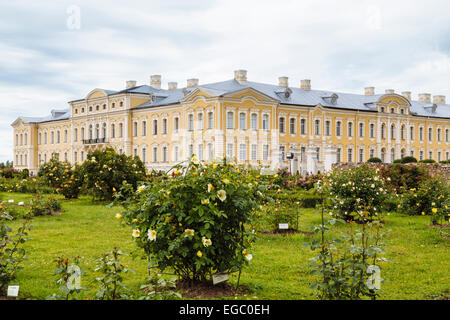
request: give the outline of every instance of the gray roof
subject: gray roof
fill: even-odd
[[[27,122],[34,123],[39,123],[51,121],[61,120],[65,120],[70,118],[71,114],[71,110],[69,107],[68,109],[56,110],[51,110],[51,114],[49,116],[43,117],[19,117],[23,120]]]
[[[319,104],[325,107],[376,112],[375,104],[384,94],[369,95],[345,93],[322,90],[309,90],[293,87],[289,87],[289,95],[285,95],[286,88],[275,85],[253,82],[249,82],[242,84],[233,79],[226,81],[196,86],[183,89],[167,90],[162,89],[158,90],[152,88],[155,99],[147,102],[135,107],[135,109],[148,108],[176,104],[188,94],[197,88],[204,90],[215,96],[221,96],[248,88],[256,90],[278,101],[282,104],[309,106],[315,106]],[[411,105],[410,111],[415,115],[433,117],[450,118],[450,105],[446,104],[437,104],[414,101],[410,101]],[[437,106],[433,113],[432,106]],[[334,94],[337,98],[333,99]]]
[[[274,85],[248,81],[247,83],[241,84],[234,79],[225,81],[178,89],[171,90],[161,89],[156,89],[147,85],[138,86],[119,91],[109,90],[104,90],[108,96],[116,94],[127,93],[148,94],[152,96],[150,100],[132,109],[141,109],[176,104],[194,90],[198,88],[207,92],[214,96],[221,96],[249,88],[256,90],[278,101],[282,104],[308,106],[315,106],[319,104],[325,107],[353,110],[368,111],[376,112],[375,103],[385,94],[368,95],[345,93],[321,90],[307,90],[295,87],[289,87],[287,96],[286,94],[287,88]],[[411,105],[410,111],[413,115],[442,118],[450,118],[450,105],[446,104],[438,104],[415,101],[410,101]],[[36,123],[69,119],[71,116],[71,109],[65,109],[61,110],[52,110],[51,115],[46,117],[21,117],[24,121]]]

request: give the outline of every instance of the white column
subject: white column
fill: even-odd
[[[337,157],[336,159],[337,153],[336,147],[335,149],[333,145],[327,145],[325,151],[325,158],[324,165],[325,171],[331,171],[332,169],[332,164],[333,164],[337,162]]]

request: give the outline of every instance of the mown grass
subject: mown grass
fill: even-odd
[[[44,299],[58,290],[53,273],[55,265],[52,261],[59,256],[73,257],[81,256],[82,268],[86,271],[82,285],[89,288],[77,297],[81,299],[93,298],[98,287],[94,280],[98,274],[94,272],[96,261],[100,255],[116,246],[127,252],[136,250],[131,238],[131,229],[122,227],[114,215],[119,209],[106,207],[107,203],[93,203],[90,198],[82,197],[81,199],[68,201],[61,199],[64,212],[60,215],[34,218],[32,224],[35,228],[31,232],[32,240],[26,244],[28,258],[14,283],[19,284],[21,296],[36,299]],[[438,229],[429,227],[429,218],[420,216],[414,217],[392,212],[387,218],[386,228],[391,230],[386,239],[386,257],[392,261],[383,265],[382,276],[390,281],[382,284],[383,293],[380,299],[426,299],[447,296],[450,288],[449,247],[449,240],[441,238]],[[242,272],[240,283],[249,287],[254,293],[238,298],[261,299],[314,299],[313,293],[309,286],[314,279],[310,274],[310,258],[315,255],[305,244],[312,239],[308,236],[301,233],[293,235],[268,235],[260,236],[252,250],[254,258],[251,265]],[[125,283],[135,289],[147,280],[147,261],[124,256],[124,263],[135,270],[137,274],[127,273]],[[320,222],[320,216],[311,209],[301,209],[300,230],[307,231]],[[0,193],[3,200],[14,199],[16,203],[20,201],[29,201],[33,195],[10,193]],[[346,226],[337,226],[333,233],[338,234]],[[235,273],[230,279],[230,283],[235,283],[237,278]],[[16,228],[21,222],[15,221],[12,225]]]

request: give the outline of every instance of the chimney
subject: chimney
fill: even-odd
[[[311,80],[307,79],[303,79],[305,80],[301,80],[301,88],[305,90],[311,90]]]
[[[431,102],[431,94],[427,93],[422,93],[420,94],[419,95],[419,101],[424,102]]]
[[[243,85],[247,84],[247,70],[239,69],[241,70],[238,70],[234,71],[234,78],[239,84]]]
[[[443,95],[435,95],[433,98],[433,102],[439,104],[446,104],[446,97]]]
[[[168,88],[169,90],[173,90],[177,89],[177,82],[168,82]]]
[[[365,95],[374,95],[375,93],[375,87],[366,87],[365,90]]]
[[[279,78],[279,86],[282,87],[286,87],[287,89],[288,85],[288,77],[284,76],[280,77]]]
[[[161,89],[161,75],[152,75],[150,78],[150,86],[154,88],[155,89]]]
[[[193,78],[192,79],[188,79],[187,82],[187,87],[191,87],[198,86],[199,80],[200,79]]]
[[[402,96],[408,99],[409,100],[411,100],[411,92],[409,91],[404,91],[403,93],[402,91]]]
[[[127,81],[126,82],[126,89],[132,88],[137,86],[136,85],[137,82],[133,80],[129,80]]]
[[[387,94],[394,94],[395,92],[395,90],[393,89],[386,89],[385,92]]]

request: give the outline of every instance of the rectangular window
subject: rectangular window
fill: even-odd
[[[198,158],[201,162],[202,161],[204,160],[203,155],[203,144],[199,144],[198,147]]]
[[[325,134],[326,136],[330,136],[331,134],[331,127],[330,122],[328,119],[325,123]]]
[[[179,161],[179,150],[178,146],[175,146],[174,149],[174,159],[175,161]]]
[[[213,144],[211,143],[209,143],[208,146],[208,159],[211,160],[214,158],[213,148]]]
[[[157,135],[158,133],[158,121],[159,120],[155,119],[153,121],[153,135]]]
[[[193,156],[194,152],[194,147],[191,143],[188,148],[188,156],[191,157]]]
[[[336,162],[339,163],[341,162],[341,148],[337,148],[336,157]]]
[[[262,120],[262,124],[263,128],[262,129],[266,131],[270,130],[269,129],[269,116],[266,114],[264,114]]]
[[[353,135],[353,124],[352,122],[348,122],[348,137],[352,137]]]
[[[257,130],[257,114],[253,113],[251,115],[251,129],[253,130]]]
[[[179,119],[180,118],[176,117],[174,119],[174,129],[175,133],[178,133],[179,127]]]
[[[279,149],[280,153],[280,157],[279,160],[281,161],[285,161],[285,146],[280,146]]]
[[[364,137],[364,125],[363,123],[359,123],[359,136],[360,138]]]
[[[336,136],[340,137],[341,135],[341,121],[337,121],[336,124]]]
[[[352,150],[350,147],[348,150],[348,162],[353,162],[353,159]]]
[[[412,140],[413,142],[414,138],[414,127],[411,126],[410,129],[410,140]]]
[[[320,120],[315,120],[315,135],[320,135]]]
[[[153,162],[157,162],[158,160],[158,149],[157,147],[153,147]]]
[[[208,112],[207,127],[209,129],[213,129],[214,123],[213,112]]]
[[[144,136],[145,138],[147,131],[147,123],[146,121],[142,121],[142,136]]]
[[[136,137],[137,137],[138,127],[138,126],[137,122],[134,122],[133,125],[133,136]]]
[[[370,124],[370,138],[374,138],[375,136],[374,124]]]
[[[246,144],[240,144],[239,149],[239,159],[240,161],[244,161],[247,160],[247,151]]]
[[[280,117],[279,120],[279,132],[281,133],[285,133],[285,119],[284,117]]]
[[[194,116],[193,114],[189,114],[188,117],[188,129],[189,131],[193,131],[194,129]]]
[[[146,163],[146,148],[143,148],[142,151],[142,162],[145,163]]]
[[[429,142],[432,142],[432,128],[429,128],[428,131],[428,138]]]
[[[244,113],[240,113],[239,116],[239,129],[242,130],[246,130],[246,114]]]
[[[295,134],[296,133],[295,130],[295,125],[296,119],[294,118],[290,118],[290,132],[291,134]]]
[[[256,161],[257,159],[257,146],[256,144],[252,144],[251,147],[251,159],[252,161]]]
[[[167,134],[168,129],[167,126],[167,120],[165,117],[162,121],[162,134],[165,134],[163,135]]]
[[[301,119],[300,122],[300,130],[302,135],[306,135],[306,121],[305,119]]]
[[[269,153],[269,146],[267,145],[263,145],[263,161],[268,161]]]
[[[363,149],[359,149],[359,163],[365,162],[364,161],[364,151]]]
[[[233,129],[234,127],[233,119],[234,115],[233,112],[228,112],[227,115],[227,129]]]
[[[232,144],[227,144],[227,158],[228,156],[229,160],[232,160],[234,156],[234,145]]]
[[[203,130],[203,113],[199,113],[198,116],[198,130]]]
[[[168,162],[168,149],[167,147],[163,147],[163,162]]]

